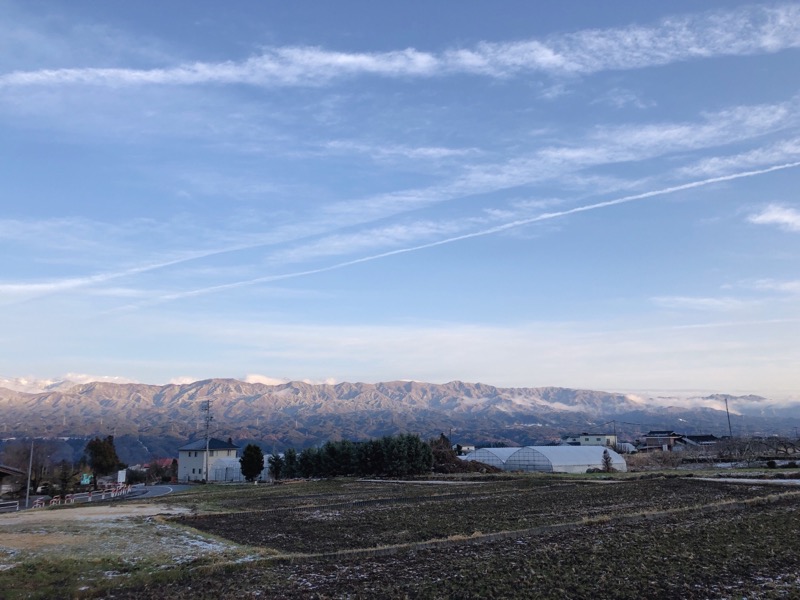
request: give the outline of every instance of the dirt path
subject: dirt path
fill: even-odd
[[[51,523],[85,521],[100,521],[134,517],[144,517],[160,515],[176,515],[190,512],[188,508],[163,505],[127,502],[115,504],[108,504],[84,505],[54,509],[36,509],[0,514],[0,531],[8,526],[35,523]]]

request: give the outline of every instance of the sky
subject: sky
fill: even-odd
[[[0,377],[100,378],[163,384],[227,376],[252,381],[464,381],[518,387],[563,386],[613,391],[700,390],[800,399],[800,5],[796,2],[475,2],[210,2],[50,2],[0,2]]]

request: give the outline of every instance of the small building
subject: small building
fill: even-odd
[[[706,448],[715,446],[721,439],[711,434],[703,434],[701,435],[683,435],[683,442],[689,447],[699,447]]]
[[[567,473],[584,473],[591,469],[603,469],[603,454],[608,451],[614,470],[624,472],[628,470],[625,459],[612,449],[596,446],[563,446],[533,446],[509,448],[483,448],[469,454],[463,459],[476,461],[508,471]]]
[[[672,451],[675,446],[679,443],[683,436],[673,431],[665,430],[651,430],[644,436],[645,442],[644,447],[639,450],[655,450]]]
[[[592,433],[581,433],[578,437],[578,441],[581,446],[602,446],[611,448],[615,448],[617,444],[617,436],[614,434]]]
[[[237,458],[239,447],[230,441],[225,441],[211,437],[208,441],[208,460],[206,465],[206,440],[202,439],[191,442],[179,448],[178,469],[178,481],[225,481],[224,475],[232,472],[230,468],[233,460],[238,464]],[[217,477],[220,472],[224,474],[222,478]],[[208,477],[204,474],[207,467]]]

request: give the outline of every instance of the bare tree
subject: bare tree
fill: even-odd
[[[766,447],[762,441],[749,438],[729,438],[721,441],[717,444],[718,452],[718,457],[720,460],[734,463],[743,463],[748,466],[758,460],[763,454]]]
[[[31,440],[15,440],[5,445],[0,460],[4,464],[11,466],[27,473],[30,464],[31,472],[31,488],[34,493],[42,483],[54,477],[56,465],[53,458],[59,448],[57,443],[49,440],[34,440],[31,455]]]

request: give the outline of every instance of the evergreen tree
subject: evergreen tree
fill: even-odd
[[[285,463],[283,457],[276,453],[271,455],[268,460],[269,466],[269,471],[275,481],[279,481],[283,474],[284,468]]]
[[[286,478],[290,479],[298,477],[299,473],[298,455],[294,448],[288,448],[284,454],[284,460],[285,464],[284,469]]]
[[[318,475],[315,471],[315,466],[317,462],[317,456],[319,453],[318,448],[310,447],[301,451],[301,452],[298,458],[298,467],[299,475],[303,477],[308,478]]]
[[[239,461],[242,474],[248,482],[256,480],[260,475],[264,467],[264,457],[263,452],[260,447],[255,444],[248,444],[245,448]]]
[[[116,471],[123,469],[127,466],[120,461],[115,448],[113,436],[108,435],[104,440],[97,437],[88,442],[85,451],[89,464],[95,477],[99,476],[108,475]]]

